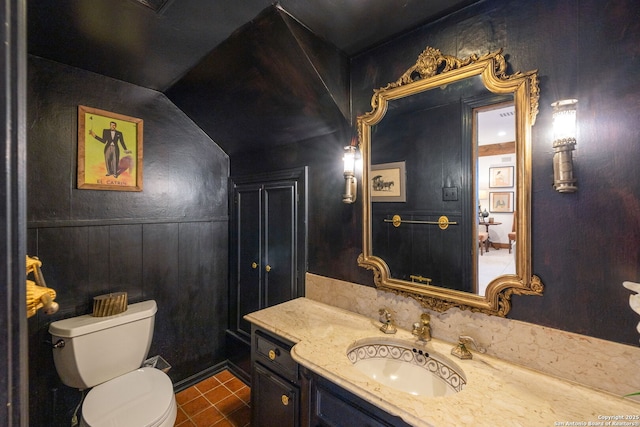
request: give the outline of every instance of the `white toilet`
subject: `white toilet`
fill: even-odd
[[[54,344],[64,341],[64,345],[58,345],[53,349],[54,363],[59,376],[65,385],[82,390],[92,388],[87,394],[82,405],[81,426],[96,427],[107,426],[130,427],[169,427],[174,425],[177,413],[177,407],[171,380],[164,372],[152,367],[141,367],[148,354],[152,339],[157,308],[154,300],[129,305],[127,310],[120,314],[104,317],[95,317],[87,315],[52,322],[49,329]]]

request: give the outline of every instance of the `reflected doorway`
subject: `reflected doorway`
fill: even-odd
[[[516,188],[517,184],[515,170],[516,163],[515,140],[515,109],[512,101],[474,109],[474,141],[477,147],[476,172],[476,214],[475,219],[478,235],[485,233],[486,240],[479,238],[479,245],[483,244],[482,251],[477,250],[477,294],[484,295],[487,287],[493,279],[502,275],[516,273],[515,250],[509,251],[508,233],[513,229]]]

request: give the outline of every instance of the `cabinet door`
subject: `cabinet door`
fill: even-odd
[[[250,336],[251,328],[250,323],[243,319],[244,315],[262,308],[261,299],[262,292],[260,286],[263,268],[261,247],[262,243],[262,197],[263,191],[261,185],[237,186],[234,194],[236,206],[235,210],[236,216],[235,239],[237,239],[236,252],[230,259],[236,259],[237,288],[235,294],[235,311],[232,307],[231,312],[237,312],[237,316],[235,316],[236,324],[232,326],[238,332],[246,334],[246,338]]]
[[[278,376],[256,362],[253,366],[252,385],[251,396],[252,394],[252,427],[298,427],[299,390],[297,387],[283,380]]]
[[[265,265],[264,276],[264,308],[293,299],[297,296],[296,253],[296,200],[297,194],[295,181],[284,182],[265,186],[264,193],[264,261]]]
[[[381,409],[343,389],[339,386],[315,374],[311,374],[310,399],[309,405],[310,409],[310,425],[314,427],[411,427],[406,423],[399,417],[390,415]]]

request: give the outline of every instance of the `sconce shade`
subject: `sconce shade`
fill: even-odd
[[[344,149],[344,155],[343,159],[344,167],[344,173],[349,173],[353,174],[355,171],[355,150],[356,150],[355,146],[346,146]]]
[[[576,105],[578,101],[575,99],[569,99],[567,100],[557,101],[552,104],[553,110],[553,123],[554,141],[566,139],[573,139],[575,143],[576,135]]]
[[[345,190],[342,197],[342,202],[349,204],[356,202],[357,190],[357,180],[355,176],[355,169],[356,147],[352,145],[344,147],[344,154],[343,158],[344,168]]]
[[[554,156],[553,160],[554,178],[554,187],[556,191],[564,193],[577,191],[576,180],[573,174],[573,159],[572,152],[575,150],[577,129],[577,124],[576,120],[577,116],[576,105],[579,100],[573,99],[567,99],[555,102],[551,105],[553,109],[553,142]]]

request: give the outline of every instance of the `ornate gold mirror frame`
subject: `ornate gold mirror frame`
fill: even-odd
[[[531,228],[530,223],[531,193],[531,129],[537,115],[539,94],[537,70],[506,75],[507,64],[501,50],[481,56],[474,55],[464,59],[442,54],[438,49],[427,47],[419,56],[417,62],[396,81],[375,90],[371,101],[372,111],[358,117],[357,124],[363,163],[363,251],[358,258],[359,266],[372,270],[376,286],[380,289],[416,299],[425,307],[441,312],[453,307],[494,315],[505,316],[511,308],[511,295],[541,295],[544,287],[539,278],[531,273]],[[516,146],[516,230],[518,241],[515,247],[516,255],[516,273],[497,277],[488,286],[485,295],[480,295],[392,278],[386,261],[372,254],[371,197],[371,143],[372,127],[381,121],[386,114],[389,101],[412,96],[475,76],[480,76],[487,90],[497,94],[512,94],[515,106]]]

